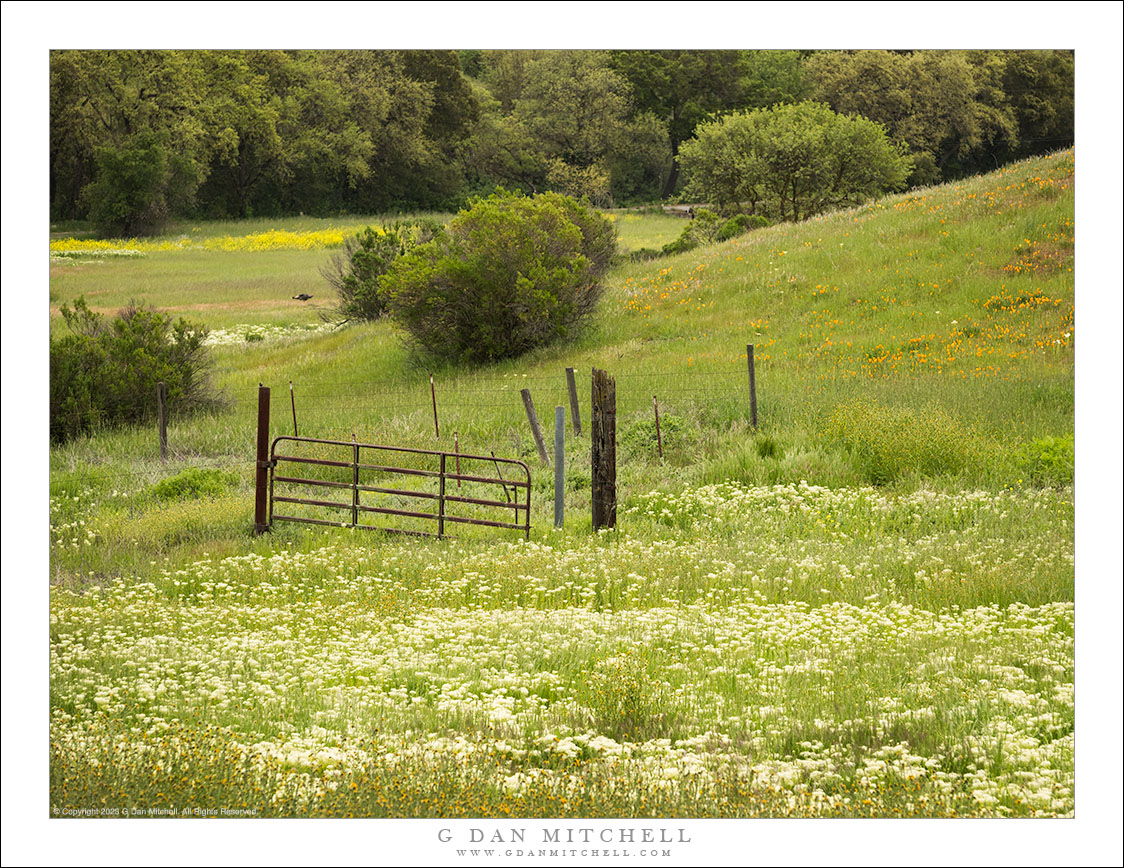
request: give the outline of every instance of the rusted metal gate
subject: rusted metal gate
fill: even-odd
[[[269,465],[269,522],[286,521],[445,537],[447,524],[465,524],[519,530],[529,539],[530,521],[530,470],[523,461],[485,456],[282,435],[271,442]],[[322,499],[306,495],[326,489],[344,495],[348,500]],[[324,510],[345,512],[334,520],[319,516]],[[390,523],[371,524],[376,517]],[[276,506],[280,504],[287,514],[279,514]],[[436,523],[436,532],[423,529]]]

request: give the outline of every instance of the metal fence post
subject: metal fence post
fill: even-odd
[[[269,447],[270,389],[259,383],[257,435],[255,487],[255,534],[261,534],[269,529],[267,513],[269,478]]]
[[[755,376],[754,345],[747,345],[747,359],[750,397],[751,425],[755,430],[758,426],[758,418]]]
[[[352,497],[352,528],[358,526],[359,501],[359,445],[356,437],[353,433],[353,474]]]
[[[438,537],[442,539],[444,530],[445,502],[446,476],[446,455],[443,451],[440,456],[440,469],[439,486],[438,509]]]
[[[565,456],[564,451],[565,429],[565,412],[563,406],[557,406],[555,410],[554,453],[555,468],[554,493],[554,520],[555,528],[562,529],[564,520],[564,493],[565,481],[564,474]]]

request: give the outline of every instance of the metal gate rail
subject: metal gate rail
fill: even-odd
[[[529,540],[530,520],[530,469],[523,461],[488,456],[293,436],[278,436],[270,446],[269,523],[284,521],[375,530],[444,538],[446,522],[521,530]],[[437,491],[360,484],[360,471],[386,473],[437,481]],[[351,491],[350,503],[275,494],[275,482]],[[360,500],[363,492],[413,498],[436,503],[437,512],[428,512],[366,505]],[[437,522],[437,533],[358,523],[364,513],[401,516]],[[275,503],[284,503],[350,510],[350,522],[277,514]],[[276,469],[286,462],[295,465],[332,467],[351,470],[351,478],[348,482],[279,474]],[[278,446],[284,444],[316,444],[349,449],[351,460],[336,460],[278,453]],[[370,463],[361,461],[363,450],[375,451],[377,457],[396,454],[436,457],[439,469],[406,468],[387,463]],[[448,481],[492,485],[502,488],[504,500],[457,495],[447,492]],[[457,515],[449,512],[449,504],[467,504],[513,511],[512,522]],[[459,473],[461,462],[484,462],[495,467],[496,477]],[[513,468],[517,478],[506,478],[501,470],[501,464]]]

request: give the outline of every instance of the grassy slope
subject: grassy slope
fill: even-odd
[[[984,456],[956,484],[1012,485],[1019,478],[1009,459],[1020,444],[1037,437],[1070,433],[1073,425],[1073,155],[1061,154],[959,184],[925,190],[794,226],[777,226],[671,259],[619,267],[613,272],[597,323],[576,343],[484,369],[436,372],[445,446],[457,430],[462,447],[530,459],[535,454],[517,391],[530,386],[541,417],[566,400],[563,367],[576,367],[584,390],[590,366],[604,367],[618,378],[623,495],[729,477],[748,482],[800,481],[836,485],[863,481],[844,454],[820,435],[831,411],[855,398],[897,407],[937,407],[975,432]],[[233,400],[231,411],[213,418],[175,419],[169,437],[174,460],[167,469],[155,463],[155,437],[147,430],[111,433],[52,451],[53,486],[58,492],[87,487],[141,491],[161,476],[194,464],[230,467],[243,475],[241,523],[227,514],[202,536],[237,541],[248,518],[256,383],[273,385],[273,430],[285,434],[291,426],[283,384],[294,380],[302,433],[429,447],[433,445],[427,371],[413,368],[387,322],[353,327],[302,341],[248,344],[217,349],[220,383]],[[130,296],[220,327],[242,322],[314,323],[315,311],[287,298],[298,288],[325,296],[317,271],[329,252],[207,253],[190,251],[153,254],[143,260],[66,267],[51,291],[61,298],[101,285],[114,306]],[[746,431],[745,344],[755,343],[762,428],[776,449],[763,458]],[[570,464],[577,476],[571,506],[581,521],[587,510],[580,475],[588,465],[587,447],[570,437]],[[667,436],[666,463],[661,467],[650,450],[652,397],[660,398]],[[544,515],[549,483],[543,474],[537,515]]]
[[[141,803],[249,804],[274,814],[649,816],[1056,814],[1073,810],[1073,493],[1034,486],[1014,459],[1025,442],[1073,431],[1073,155],[1061,155],[799,225],[774,227],[683,256],[614,270],[596,325],[576,343],[485,369],[436,371],[444,444],[524,456],[535,468],[533,544],[473,540],[419,543],[288,525],[261,539],[250,538],[254,391],[259,380],[274,386],[274,433],[290,430],[284,383],[294,379],[302,432],[432,447],[427,371],[412,368],[386,322],[288,342],[247,343],[218,350],[221,381],[236,402],[227,413],[171,425],[172,462],[160,465],[152,431],[110,433],[52,450],[52,581],[81,593],[52,593],[52,804],[81,804],[91,791]],[[570,437],[566,530],[549,529],[550,474],[538,468],[517,391],[529,385],[542,418],[564,399],[563,368],[599,366],[618,376],[621,533],[589,535],[588,442]],[[269,300],[270,274],[314,284],[323,251],[298,255],[169,253],[72,272],[71,293],[129,278],[158,307],[180,304],[175,270],[193,262],[207,302]],[[888,448],[906,454],[921,441],[970,445],[966,460],[923,476],[905,471],[881,489],[860,488],[870,470],[830,430],[855,419],[855,397],[889,418],[899,411],[920,412]],[[151,485],[192,464],[232,469],[241,481],[215,498],[158,502]],[[748,430],[744,346],[756,344],[762,432]],[[649,421],[654,393],[664,414],[666,461],[655,459]],[[255,321],[220,306],[196,311],[214,327]],[[247,775],[247,744],[271,758]],[[262,319],[294,317],[278,302]],[[878,445],[860,423],[854,443]],[[760,487],[705,486],[728,479]],[[84,592],[121,575],[105,593]]]

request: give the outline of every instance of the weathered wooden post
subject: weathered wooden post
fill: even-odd
[[[267,513],[268,503],[269,468],[269,432],[270,410],[270,389],[259,383],[258,408],[255,489],[255,534],[261,534],[269,529]]]
[[[535,412],[529,389],[522,389],[521,394],[530,426],[540,458],[546,466],[550,467],[550,460],[545,448],[545,445],[537,416]]]
[[[751,425],[755,430],[758,425],[757,402],[755,379],[754,345],[747,345],[747,359],[749,383],[751,418]]]
[[[158,419],[158,429],[160,456],[162,462],[166,462],[167,458],[167,423],[166,400],[166,382],[160,381],[157,385]]]
[[[565,412],[563,406],[556,406],[555,413],[554,446],[555,475],[554,484],[554,520],[555,528],[562,529],[564,521],[564,468],[565,462],[564,451],[565,429]]]
[[[615,380],[602,370],[592,369],[591,440],[592,488],[592,527],[595,532],[603,527],[615,528],[617,499],[616,493],[615,436]]]
[[[575,369],[567,367],[566,374],[570,403],[573,429],[575,436],[581,436],[581,422],[575,375]]]
[[[662,438],[661,434],[658,403],[657,396],[653,395],[655,421],[655,425],[657,437],[658,455],[661,460],[663,459],[662,448]]]

